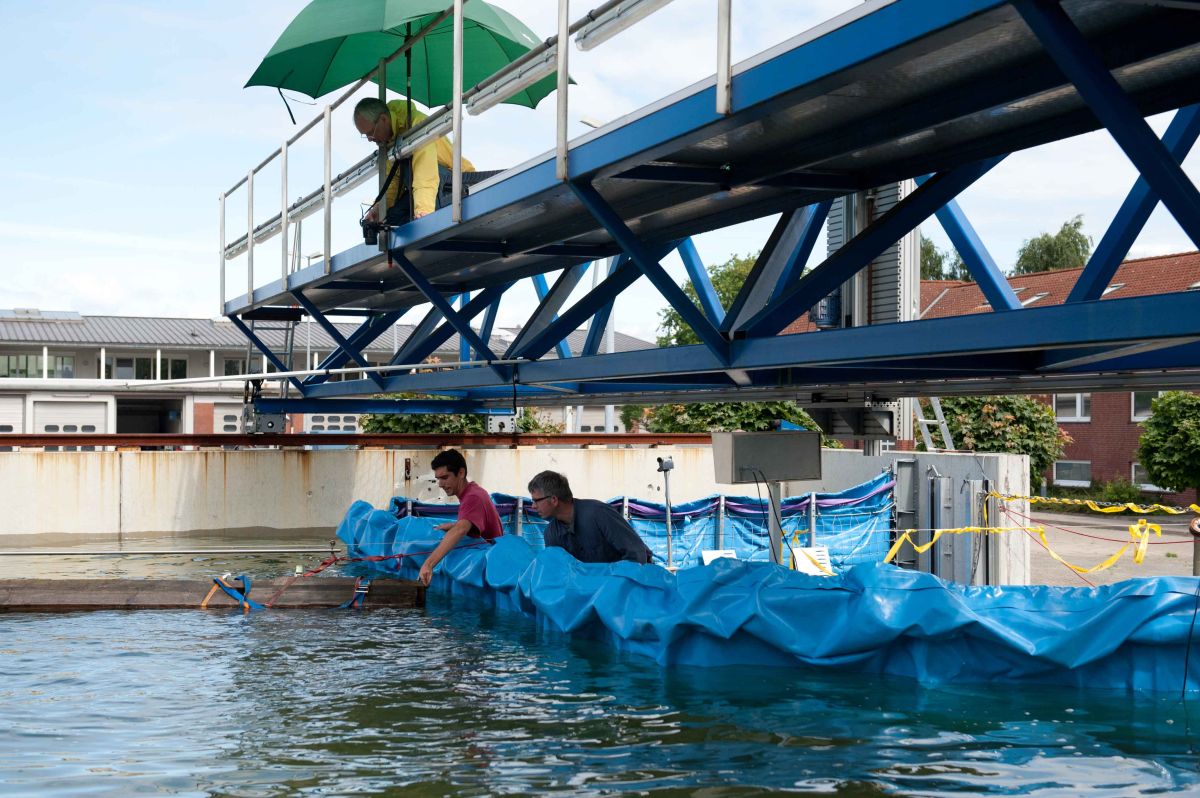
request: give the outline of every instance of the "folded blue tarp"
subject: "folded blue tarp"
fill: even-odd
[[[1032,586],[980,587],[954,585],[927,574],[876,564],[859,565],[832,577],[814,577],[762,562],[724,560],[672,574],[656,565],[580,563],[559,548],[536,550],[520,537],[503,536],[492,545],[469,539],[446,557],[435,576],[433,587],[503,608],[524,612],[557,630],[604,640],[617,648],[655,659],[661,664],[802,666],[906,676],[925,682],[1037,682],[1114,689],[1168,691],[1182,689],[1200,579],[1188,577],[1149,577],[1096,588]],[[389,556],[393,559],[359,565],[411,579],[441,538],[432,518],[401,517],[356,501],[337,530],[351,557]],[[1187,665],[1186,689],[1200,690],[1200,649]]]

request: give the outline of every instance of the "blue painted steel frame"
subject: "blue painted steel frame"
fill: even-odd
[[[402,310],[375,315],[368,317],[350,337],[346,339],[351,346],[360,351],[368,346],[401,318],[406,312]],[[330,353],[317,368],[326,369],[341,368],[350,358],[349,352],[343,348],[339,348]],[[322,374],[310,376],[302,381],[304,385],[320,384],[328,379],[327,375]]]
[[[544,275],[538,274],[532,278],[535,291],[539,301],[544,301],[549,293],[549,289]],[[573,355],[565,338],[555,343],[555,349],[559,358],[568,358]],[[556,320],[558,314],[552,314],[551,321]]]
[[[712,324],[719,328],[724,320],[725,311],[713,286],[709,274],[696,249],[691,239],[687,238],[680,243],[678,250],[692,285],[697,295],[702,310]]]
[[[297,291],[292,293],[297,302],[308,312],[309,316],[321,326],[339,348],[343,352],[361,366],[367,367],[371,365],[364,355],[342,335],[333,324],[326,319],[324,314],[304,296],[302,292]],[[368,375],[381,389],[383,384],[382,379],[377,373],[369,372]]]
[[[230,316],[230,321],[239,328],[242,332],[279,371],[289,371],[288,366],[279,359],[277,355],[237,316]],[[306,395],[305,387],[301,381],[294,377],[290,377],[289,381],[302,395]],[[249,375],[245,375],[245,379],[254,379]]]

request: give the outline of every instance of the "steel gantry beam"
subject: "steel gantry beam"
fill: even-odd
[[[1098,300],[1158,201],[1200,246],[1200,194],[1179,165],[1200,136],[1200,27],[1194,2],[1099,3],[1094,0],[894,0],[859,5],[832,21],[739,64],[728,77],[729,104],[717,107],[718,80],[703,81],[570,143],[567,153],[549,153],[475,185],[461,203],[461,223],[443,208],[390,232],[390,254],[359,246],[222,305],[233,315],[264,305],[296,302],[330,333],[329,315],[346,310],[370,314],[358,332],[339,338],[326,364],[364,363],[363,348],[404,308],[427,302],[433,306],[390,363],[421,363],[457,332],[468,367],[389,373],[332,383],[320,375],[304,380],[305,397],[318,400],[386,391],[448,395],[462,411],[530,403],[578,403],[581,398],[636,396],[639,401],[838,396],[874,399],[987,391],[1046,392],[1056,386],[1200,385],[1200,293]],[[1106,128],[1140,175],[1067,299],[1058,307],[1024,307],[956,199],[1013,151]],[[935,214],[993,310],[989,313],[780,336],[795,321]],[[614,307],[643,275],[701,341],[694,346],[599,354]],[[778,219],[735,299],[724,307],[690,238],[741,221]],[[912,178],[919,187],[813,267],[808,267],[835,198]],[[539,301],[504,354],[490,344],[501,299],[510,285],[532,278]],[[676,247],[696,296],[694,302],[660,262]],[[1170,109],[1179,111],[1160,142],[1144,118]],[[613,258],[588,292],[578,290],[585,270]],[[584,346],[571,352],[566,337],[588,324]]]

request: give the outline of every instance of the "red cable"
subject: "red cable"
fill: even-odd
[[[1037,536],[1024,527],[1018,524],[1026,534],[1045,550],[1049,551],[1048,546]],[[1060,563],[1067,567],[1069,571],[1091,587],[1097,586],[1084,577],[1084,576],[1068,566],[1064,563]],[[1001,512],[1011,516],[1012,513],[1006,508],[1002,507]]]
[[[1040,525],[1045,527],[1089,538],[1111,542],[1120,543],[1125,543],[1129,542],[1128,540],[1114,539],[1092,535],[1080,532],[1067,528],[1045,523],[1005,508],[1006,514],[1015,515],[1027,521],[1035,521]],[[1184,540],[1179,541],[1149,541],[1149,545],[1176,545],[1189,543],[1192,541]]]

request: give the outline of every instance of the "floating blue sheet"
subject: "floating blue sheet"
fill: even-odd
[[[1133,580],[1093,589],[1038,586],[966,587],[892,566],[858,565],[833,577],[813,577],[766,563],[726,560],[672,574],[655,565],[580,563],[560,549],[535,550],[522,538],[504,535],[492,545],[472,540],[449,554],[438,569],[433,586],[488,604],[526,613],[555,629],[603,640],[620,649],[655,659],[662,664],[804,666],[907,676],[925,683],[1029,681],[1110,689],[1176,691],[1185,685],[1185,668],[1200,581],[1190,577],[1163,577]],[[351,557],[392,557],[368,566],[410,579],[441,538],[432,518],[401,518],[356,501],[337,530]],[[1186,667],[1186,689],[1200,690],[1200,646]]]

